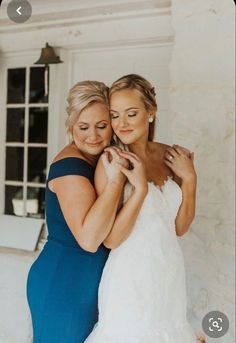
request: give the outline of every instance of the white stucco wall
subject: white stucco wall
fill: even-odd
[[[69,27],[65,25],[49,28],[35,28],[26,32],[13,32],[11,28],[0,36],[0,49],[17,59],[17,51],[21,51],[21,47],[38,52],[48,38],[51,44],[61,47],[60,52],[64,63],[61,67],[64,74],[58,73],[57,86],[59,90],[60,112],[52,113],[51,124],[55,123],[55,137],[58,137],[49,153],[52,155],[64,142],[64,89],[78,80],[89,77],[101,79],[104,75],[104,81],[109,82],[127,72],[139,72],[151,80],[159,90],[160,118],[157,137],[163,141],[185,145],[195,152],[196,167],[198,174],[198,197],[196,218],[189,233],[180,240],[184,252],[187,271],[187,283],[189,310],[189,317],[197,332],[200,328],[202,318],[209,310],[220,310],[226,313],[233,324],[234,290],[233,278],[234,262],[234,201],[233,197],[234,177],[233,167],[234,151],[234,117],[234,85],[233,81],[234,71],[233,27],[234,4],[229,0],[222,1],[218,0],[172,0],[172,17],[168,12],[149,14],[144,10],[143,17],[138,13],[136,18],[123,13],[123,19],[114,17],[102,23],[87,22]],[[31,334],[29,316],[25,295],[25,283],[29,267],[37,253],[30,253],[0,249],[0,343],[31,343]],[[234,343],[232,325],[230,333],[216,342],[223,343]],[[173,46],[170,38],[174,31],[175,41]],[[172,18],[172,29],[169,25]],[[21,58],[26,53],[22,51]]]
[[[172,23],[175,34],[175,41],[170,68],[171,87],[170,94],[170,116],[169,120],[172,133],[173,141],[186,146],[195,152],[195,161],[198,177],[197,207],[196,218],[189,233],[180,240],[184,252],[187,270],[187,276],[189,300],[189,312],[192,323],[197,327],[206,313],[213,310],[223,311],[230,319],[230,333],[216,341],[222,343],[234,343],[234,295],[235,289],[234,280],[235,246],[234,215],[235,211],[234,200],[234,112],[235,100],[234,79],[235,75],[234,68],[234,26],[235,6],[233,1],[209,0],[190,1],[186,0],[172,0]],[[208,338],[209,343],[217,340]]]

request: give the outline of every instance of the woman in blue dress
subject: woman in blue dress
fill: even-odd
[[[70,90],[68,98],[68,118],[66,124],[68,132],[71,137],[71,143],[64,148],[55,158],[50,167],[46,188],[46,216],[48,231],[48,240],[39,256],[30,269],[27,284],[27,297],[31,313],[33,329],[33,343],[83,343],[93,328],[98,319],[98,313],[97,306],[98,288],[103,268],[110,252],[102,243],[110,231],[114,221],[125,178],[117,169],[115,160],[109,162],[106,155],[103,155],[106,167],[107,183],[103,193],[97,198],[94,186],[94,172],[97,161],[106,146],[110,144],[112,133],[110,123],[108,103],[108,89],[103,83],[92,81],[84,81],[77,84]]]

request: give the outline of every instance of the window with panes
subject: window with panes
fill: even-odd
[[[6,124],[5,155],[6,156],[5,165],[5,214],[25,217],[44,218],[45,212],[45,188],[47,165],[48,135],[48,75],[42,65],[22,68],[9,68],[7,74]]]

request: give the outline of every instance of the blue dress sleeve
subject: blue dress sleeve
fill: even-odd
[[[86,177],[93,185],[94,183],[94,176],[95,168],[90,163],[83,159],[75,157],[66,157],[51,164],[48,176],[47,182],[51,181],[51,180],[62,176],[71,175],[78,175]]]

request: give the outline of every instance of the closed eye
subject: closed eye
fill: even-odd
[[[129,113],[128,116],[129,117],[135,117],[137,114],[137,112],[131,112],[133,113]]]
[[[104,126],[97,126],[98,129],[104,129],[108,126],[106,125],[102,125]]]
[[[111,119],[115,119],[119,117],[117,114],[115,114],[111,113],[110,116],[111,114]]]

